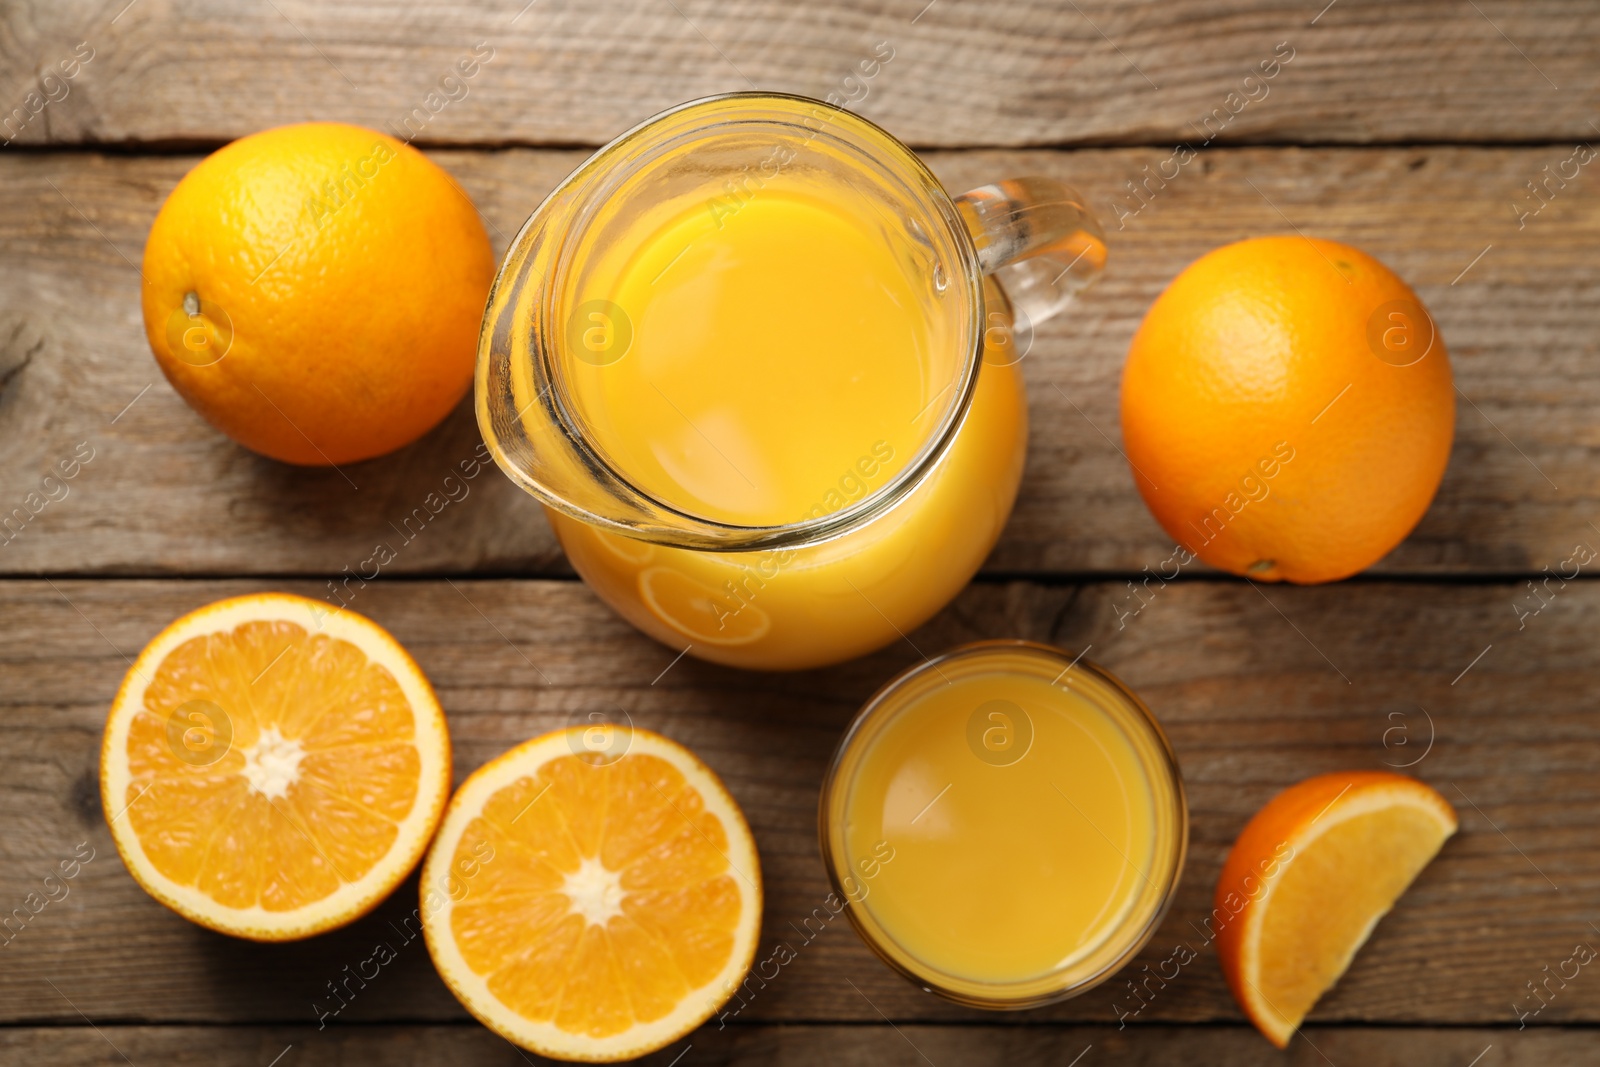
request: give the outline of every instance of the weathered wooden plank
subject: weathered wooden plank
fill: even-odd
[[[768,1025],[717,1028],[711,1024],[660,1052],[637,1061],[646,1067],[737,1067],[742,1064],[769,1067],[925,1067],[929,1063],[967,1067],[1063,1067],[1073,1063],[1157,1067],[1189,1062],[1247,1067],[1307,1067],[1359,1063],[1369,1067],[1460,1067],[1490,1049],[1483,1062],[1516,1067],[1576,1067],[1593,1063],[1594,1033],[1588,1030],[1545,1028],[1518,1033],[1492,1029],[1313,1027],[1284,1055],[1251,1030],[1240,1027],[1176,1026],[1123,1031],[1105,1027],[971,1025],[955,1027],[907,1024],[902,1026]],[[426,1025],[338,1028],[318,1033],[314,1028],[103,1026],[97,1030],[81,1025],[61,1028],[25,1027],[0,1029],[0,1052],[9,1062],[113,1065],[157,1063],[180,1067],[260,1067],[281,1054],[284,1067],[381,1063],[395,1067],[432,1067],[443,1062],[468,1067],[510,1067],[557,1062],[521,1053],[499,1037],[479,1027]]]
[[[22,143],[219,142],[266,126],[315,118],[338,118],[380,127],[404,124],[432,143],[600,144],[650,114],[689,98],[751,88],[840,96],[913,143],[942,146],[1101,143],[1163,144],[1215,135],[1227,141],[1393,142],[1588,139],[1593,135],[1584,106],[1600,83],[1592,58],[1600,44],[1600,14],[1580,0],[1464,5],[1447,0],[1392,5],[1346,0],[1336,6],[1275,0],[1154,4],[874,0],[870,3],[678,0],[503,0],[486,6],[385,1],[353,7],[292,0],[260,5],[211,0],[183,5],[34,1],[9,5],[0,45],[4,112],[21,108],[12,132]],[[74,78],[62,79],[60,63],[83,56]]]
[[[1548,606],[1518,623],[1519,586],[1364,582],[1324,588],[1259,590],[1236,582],[1188,581],[1150,589],[1143,610],[1119,582],[1051,587],[1025,583],[977,584],[911,640],[930,653],[976,637],[1025,636],[1083,649],[1139,691],[1168,729],[1186,776],[1193,821],[1189,864],[1173,911],[1130,974],[1062,1006],[997,1018],[943,1004],[887,971],[840,921],[806,941],[797,926],[827,895],[815,839],[816,788],[841,727],[878,685],[919,656],[906,644],[838,668],[795,675],[754,675],[673,659],[674,652],[633,633],[573,581],[380,581],[360,591],[353,606],[390,627],[434,681],[450,720],[459,777],[516,742],[602,708],[690,744],[722,775],[754,826],[767,888],[763,951],[787,941],[797,956],[735,1016],[735,1023],[791,1020],[1072,1021],[1111,1026],[1136,1007],[1124,979],[1166,969],[1170,979],[1128,1025],[1238,1019],[1200,925],[1225,851],[1250,814],[1278,789],[1313,772],[1410,763],[1460,809],[1463,830],[1381,925],[1343,982],[1316,1011],[1317,1022],[1449,1023],[1511,1027],[1540,1004],[1529,991],[1583,942],[1600,944],[1592,908],[1600,877],[1592,830],[1600,810],[1600,726],[1593,635],[1600,622],[1600,583],[1551,584]],[[188,924],[145,897],[121,867],[104,824],[95,777],[104,710],[133,653],[175,615],[220,596],[264,587],[260,582],[65,580],[0,582],[0,709],[7,726],[0,764],[0,904],[14,906],[83,841],[95,851],[62,900],[48,905],[2,949],[0,1022],[80,1021],[45,976],[93,1020],[316,1023],[329,982],[366,960],[415,904],[414,881],[361,923],[305,942],[276,946],[239,943]],[[437,1021],[464,1017],[413,942],[336,1018],[337,1023]],[[1577,979],[1552,990],[1536,1024],[1600,1021],[1600,985]],[[1172,953],[1183,944],[1197,955],[1172,978]],[[316,596],[314,582],[287,586]]]
[[[1415,284],[1441,324],[1462,390],[1454,457],[1439,497],[1413,537],[1378,567],[1385,573],[1532,573],[1570,556],[1574,543],[1600,536],[1590,524],[1600,492],[1594,299],[1600,283],[1600,201],[1580,178],[1519,228],[1513,205],[1526,178],[1566,157],[1552,149],[1221,150],[1204,153],[1142,203],[1123,184],[1167,157],[1151,150],[934,153],[930,161],[953,190],[1018,172],[1056,174],[1085,188],[1113,231],[1110,274],[1067,316],[1043,326],[1025,365],[1034,417],[1029,466],[1016,512],[988,568],[999,573],[1135,572],[1168,558],[1172,547],[1147,513],[1118,449],[1117,388],[1127,344],[1149,302],[1185,264],[1221,242],[1290,227],[1351,241],[1379,255]],[[24,506],[52,468],[86,446],[95,456],[64,489],[0,547],[0,573],[335,573],[360,567],[380,541],[394,548],[390,572],[563,572],[565,564],[536,506],[491,469],[410,542],[396,528],[479,443],[467,405],[417,446],[343,472],[295,469],[257,458],[217,435],[175,397],[153,364],[142,333],[135,268],[151,218],[190,158],[125,158],[73,153],[0,158],[10,208],[0,218],[0,515]],[[581,158],[581,152],[438,153],[475,196],[500,246],[547,190]]]

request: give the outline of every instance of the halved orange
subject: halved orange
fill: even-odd
[[[1321,995],[1341,977],[1378,922],[1457,829],[1456,813],[1445,799],[1427,784],[1392,772],[1355,771],[1326,774],[1303,781],[1279,793],[1251,819],[1235,843],[1218,881],[1211,921],[1224,974],[1244,1014],[1278,1047],[1283,1049]]]
[[[474,1016],[518,1046],[552,1058],[611,1063],[647,1054],[693,1030],[727,1001],[751,966],[759,932],[762,896],[757,850],[742,814],[717,777],[684,747],[649,731],[603,726],[555,731],[520,745],[476,771],[454,796],[424,866],[421,910],[428,948],[444,981]]]
[[[145,648],[124,679],[108,716],[101,756],[102,801],[115,843],[130,873],[150,895],[192,921],[227,934],[266,942],[301,938],[346,924],[371,910],[413,869],[438,823],[451,781],[450,747],[444,717],[428,681],[404,649],[383,629],[365,617],[298,596],[270,593],[221,600],[173,621]]]

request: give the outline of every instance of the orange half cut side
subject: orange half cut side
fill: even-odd
[[[363,616],[288,594],[256,594],[220,601],[177,619],[152,640],[129,671],[108,716],[101,757],[101,796],[114,841],[131,875],[157,900],[198,924],[235,936],[266,941],[302,938],[348,923],[374,907],[415,867],[437,824],[449,791],[452,757],[444,717],[426,677],[391,635]]]
[[[757,851],[742,814],[717,777],[684,747],[649,731],[610,727],[606,753],[594,752],[592,729],[560,730],[526,742],[473,773],[452,801],[424,867],[422,917],[428,945],[442,978],[464,1005],[486,1025],[524,1049],[560,1059],[599,1062],[629,1059],[663,1047],[697,1027],[726,1002],[752,964],[760,925],[762,894]]]

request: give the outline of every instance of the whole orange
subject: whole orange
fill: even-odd
[[[1151,306],[1133,340],[1122,378],[1121,419],[1126,448],[1139,490],[1159,523],[1184,549],[1220,569],[1262,580],[1317,584],[1350,576],[1377,561],[1404,539],[1426,511],[1446,468],[1453,435],[1455,403],[1448,355],[1435,323],[1410,288],[1383,264],[1358,249],[1330,240],[1275,236],[1245,240],[1214,250],[1187,267]]]
[[[142,310],[149,344],[168,381],[189,404],[221,431],[253,451],[290,463],[329,466],[378,456],[415,440],[443,418],[471,385],[478,329],[495,267],[491,246],[472,202],[450,176],[416,150],[385,134],[345,124],[309,123],[272,129],[237,140],[206,158],[179,182],[155,219],[143,257]]]

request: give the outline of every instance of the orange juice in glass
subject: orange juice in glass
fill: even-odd
[[[1071,190],[1047,178],[1006,181],[951,199],[915,155],[879,128],[847,111],[804,98],[747,92],[690,103],[652,119],[596,153],[546,199],[514,240],[493,289],[481,339],[476,395],[479,424],[500,467],[542,501],[572,565],[611,607],[659,641],[706,659],[748,668],[797,669],[845,660],[885,644],[934,615],[970,578],[996,541],[1016,495],[1026,443],[1026,401],[1017,363],[1033,324],[1058,311],[1102,269],[1106,249],[1097,225]]]
[[[871,699],[844,735],[822,789],[819,824],[824,863],[858,933],[886,962],[925,988],[977,1008],[1026,1008],[1077,994],[1110,976],[1149,940],[1173,898],[1186,852],[1187,813],[1178,766],[1162,731],[1135,695],[1105,671],[1046,646],[1017,641],[991,641],[969,645],[905,671]]]

